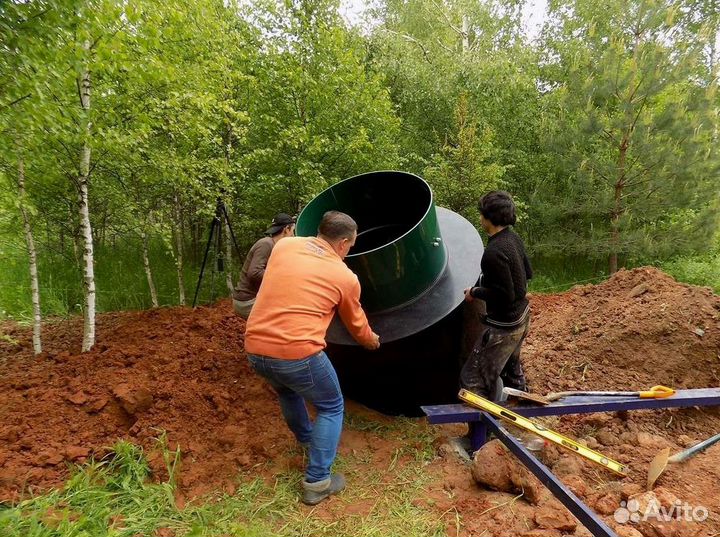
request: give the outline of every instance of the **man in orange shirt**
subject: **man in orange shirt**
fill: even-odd
[[[324,351],[326,331],[336,311],[352,336],[368,350],[379,348],[379,336],[372,331],[360,303],[360,285],[357,277],[343,262],[357,237],[357,225],[351,217],[341,212],[330,211],[325,213],[319,225],[317,237],[290,237],[278,242],[273,249],[255,304],[248,319],[245,336],[245,347],[250,364],[259,375],[266,379],[278,394],[282,412],[288,426],[302,445],[309,446],[309,460],[303,483],[302,501],[312,506],[345,488],[345,478],[340,474],[331,474],[330,469],[335,457],[342,429],[344,402],[336,372]],[[305,402],[310,402],[317,410],[315,424],[310,421]]]

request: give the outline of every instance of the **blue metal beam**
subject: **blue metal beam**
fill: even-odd
[[[705,388],[701,389],[678,390],[672,397],[657,399],[642,399],[638,397],[578,396],[569,396],[544,406],[524,404],[510,407],[513,411],[526,417],[603,412],[650,409],[678,408],[696,406],[715,406],[720,405],[720,388]],[[481,411],[463,404],[421,406],[431,424],[470,422],[480,421],[481,417]]]
[[[499,422],[485,412],[480,411],[482,423],[502,441],[505,445],[552,493],[595,537],[617,537],[616,533],[593,511],[576,496],[543,464],[516,439],[503,428]]]

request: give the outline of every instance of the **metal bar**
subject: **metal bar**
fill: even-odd
[[[469,423],[469,427],[471,448],[471,454],[478,450],[481,446],[485,444],[487,440],[487,428],[484,422],[482,420],[478,421]]]
[[[431,405],[420,406],[426,415],[429,423],[434,424],[453,423],[476,422],[481,420],[481,411],[463,404],[455,403],[457,404]]]
[[[595,537],[617,537],[616,533],[593,511],[576,496],[543,464],[533,455],[516,439],[503,428],[499,422],[485,412],[481,412],[482,421],[498,438],[541,482]]]
[[[213,234],[215,226],[218,221],[217,214],[211,222],[209,235],[204,255],[202,264],[197,283],[193,301],[193,308],[195,308],[197,304],[197,300],[205,268],[210,247],[212,242]]]
[[[705,388],[701,389],[679,390],[671,397],[656,399],[644,399],[636,397],[569,396],[545,406],[531,405],[522,405],[510,407],[514,412],[526,417],[603,412],[626,410],[677,408],[696,406],[713,406],[720,405],[720,388]],[[428,417],[428,421],[433,424],[446,423],[471,422],[480,420],[481,411],[462,404],[451,404],[449,405],[430,405],[421,407]]]

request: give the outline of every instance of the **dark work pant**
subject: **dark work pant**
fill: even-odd
[[[529,313],[525,321],[517,327],[506,329],[498,328],[482,323],[479,336],[461,372],[460,381],[462,387],[477,394],[494,401],[500,401],[502,392],[502,387],[506,386],[521,390],[526,390],[526,383],[520,360],[520,353],[522,344],[529,330],[530,322]]]

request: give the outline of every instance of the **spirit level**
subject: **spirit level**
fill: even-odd
[[[605,456],[561,434],[551,430],[536,422],[513,412],[472,392],[461,389],[458,396],[461,400],[494,416],[508,421],[528,431],[554,443],[579,455],[590,461],[603,467],[615,473],[623,476],[627,475],[627,469],[624,465]]]

